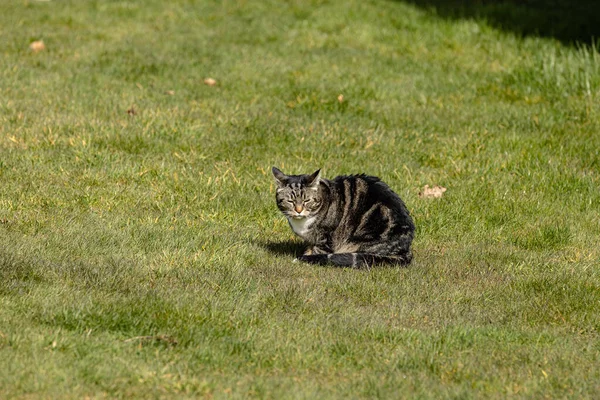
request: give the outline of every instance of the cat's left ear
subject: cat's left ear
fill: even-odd
[[[272,168],[272,172],[276,182],[279,187],[281,187],[285,186],[287,182],[288,176],[286,175],[281,171],[277,168],[273,166]]]
[[[311,187],[318,187],[320,180],[320,169],[316,171],[307,178],[307,185]]]

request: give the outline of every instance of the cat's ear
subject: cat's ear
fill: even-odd
[[[272,172],[276,182],[279,187],[283,187],[287,183],[288,177],[287,175],[286,175],[281,171],[277,168],[273,166],[272,168]]]
[[[318,187],[320,180],[320,169],[316,171],[307,178],[307,185],[311,187]]]

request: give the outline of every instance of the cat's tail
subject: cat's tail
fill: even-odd
[[[367,268],[375,264],[391,264],[405,266],[409,264],[412,260],[412,254],[408,253],[402,256],[386,256],[367,253],[335,253],[331,254],[304,255],[299,257],[297,260],[310,263],[323,265],[330,264],[341,267],[360,268]]]

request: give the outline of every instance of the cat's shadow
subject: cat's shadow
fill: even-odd
[[[296,257],[302,255],[305,248],[305,245],[299,242],[292,240],[283,240],[285,241],[269,242],[263,242],[259,243],[261,247],[270,252],[279,255],[292,256]]]

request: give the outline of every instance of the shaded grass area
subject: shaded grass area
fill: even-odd
[[[595,397],[600,390],[600,283],[597,242],[600,201],[599,121],[600,63],[595,49],[566,47],[552,40],[516,37],[476,20],[448,20],[402,2],[171,2],[88,2],[0,4],[0,131],[0,395],[4,397],[136,397],[415,398]],[[378,175],[403,197],[417,223],[414,264],[408,269],[381,268],[365,271],[321,268],[291,262],[302,248],[274,207],[271,164],[298,173],[323,167],[325,176],[361,172]],[[441,184],[449,189],[441,200],[429,201],[417,196],[424,184]],[[28,51],[29,41],[42,38],[48,48],[39,54]],[[203,84],[206,76],[217,80],[216,87]]]
[[[482,19],[493,26],[522,36],[537,35],[554,38],[571,45],[576,43],[593,44],[600,36],[600,5],[592,0],[573,2],[562,0],[452,0],[410,0],[407,2],[435,11],[438,15],[448,18],[469,18]]]

